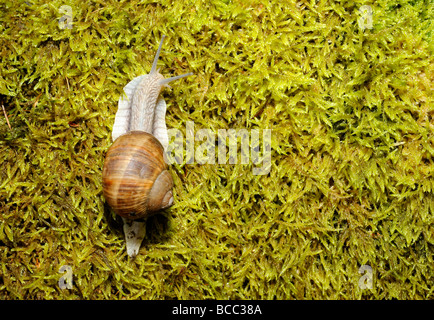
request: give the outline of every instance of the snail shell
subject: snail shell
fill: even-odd
[[[103,169],[103,190],[105,198],[114,211],[121,216],[130,219],[135,219],[142,218],[154,212],[168,207],[173,204],[173,196],[172,191],[173,185],[173,181],[171,176],[167,169],[163,154],[164,150],[162,145],[155,137],[148,133],[141,131],[132,131],[120,136],[115,141],[106,154],[106,158]]]

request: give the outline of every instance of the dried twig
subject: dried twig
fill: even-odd
[[[67,77],[65,77],[67,84],[68,89],[70,92],[70,89],[69,82]]]
[[[11,129],[11,127],[10,123],[8,119],[8,116],[5,109],[3,103],[2,106],[2,110],[3,108],[4,115],[6,119],[9,129]]]
[[[40,96],[41,98],[42,93],[40,93],[36,98],[33,104],[33,108],[35,108],[37,105],[39,101]]]

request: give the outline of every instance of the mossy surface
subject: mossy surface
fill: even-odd
[[[434,164],[433,31],[434,1],[255,1],[251,0],[203,1],[5,1],[0,2],[0,103],[4,106],[11,128],[0,110],[0,299],[385,299],[432,299],[434,295]],[[185,131],[187,121],[193,121],[196,129],[271,129],[271,171],[265,175],[252,175],[253,164],[179,164],[169,167],[174,179],[175,206],[147,220],[147,236],[137,257],[131,260],[126,254],[120,219],[110,212],[102,195],[101,176],[104,155],[111,143],[110,133],[122,88],[136,76],[149,72],[161,35],[167,35],[159,62],[161,73],[167,76],[193,71],[195,75],[178,81],[162,93],[168,105],[167,126]],[[357,21],[363,4],[373,8],[373,28],[361,30]],[[70,265],[74,277],[72,289],[59,288],[60,267]],[[72,7],[72,29],[59,29],[60,6]],[[372,267],[372,289],[359,287],[361,265]]]

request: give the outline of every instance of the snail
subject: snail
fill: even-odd
[[[113,144],[107,151],[102,172],[103,192],[105,199],[115,213],[121,216],[124,223],[123,227],[126,241],[127,254],[133,258],[137,254],[145,234],[145,218],[159,210],[170,207],[173,203],[173,181],[164,159],[164,153],[168,146],[168,136],[165,122],[166,104],[160,93],[164,87],[170,87],[167,83],[193,74],[189,73],[165,79],[156,68],[157,63],[165,36],[163,36],[156,54],[149,74],[139,76],[130,81],[124,88],[125,95],[120,97],[112,131]]]

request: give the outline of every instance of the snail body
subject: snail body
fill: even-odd
[[[149,74],[139,76],[130,81],[124,88],[125,95],[120,97],[111,136],[114,142],[107,152],[102,173],[103,191],[105,198],[115,213],[121,216],[124,221],[124,229],[127,242],[127,251],[130,256],[136,255],[144,235],[144,222],[140,220],[159,210],[169,207],[173,204],[173,197],[172,193],[173,181],[164,159],[164,153],[168,145],[168,136],[165,122],[166,104],[160,93],[164,87],[169,87],[168,83],[193,73],[189,73],[165,79],[156,68],[164,37],[163,35]]]

